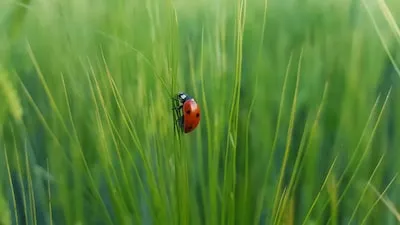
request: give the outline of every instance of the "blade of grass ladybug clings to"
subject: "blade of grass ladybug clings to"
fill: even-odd
[[[182,139],[182,129],[181,131],[177,125],[176,139],[178,143],[175,142],[174,145],[178,145],[174,153],[175,179],[176,203],[176,212],[174,220],[177,223],[187,224],[190,220],[189,213],[190,205],[187,165],[187,150],[183,148]],[[180,49],[179,40],[179,27],[176,9],[174,4],[171,0],[167,2],[168,18],[168,25],[169,31],[168,35],[170,41],[168,45],[168,64],[167,73],[170,74],[171,80],[171,91],[174,95],[177,91],[179,66]],[[178,118],[179,120],[183,117],[178,113],[182,110],[177,110],[172,122],[175,122]],[[172,105],[174,108],[174,103]]]

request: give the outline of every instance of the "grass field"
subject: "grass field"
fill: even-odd
[[[164,225],[286,224],[314,225],[321,224],[400,224],[400,184],[397,176],[400,169],[400,89],[400,55],[400,3],[396,0],[134,0],[126,1],[82,0],[1,0],[0,5],[0,225],[23,224],[48,225],[127,224]],[[201,123],[195,131],[185,135],[174,128],[173,97],[180,90],[195,97],[201,108]]]

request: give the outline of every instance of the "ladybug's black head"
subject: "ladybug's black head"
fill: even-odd
[[[178,98],[182,103],[188,100],[189,99],[191,99],[191,97],[185,93],[183,92],[179,92],[177,95]]]

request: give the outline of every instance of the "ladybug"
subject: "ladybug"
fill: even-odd
[[[182,129],[184,133],[188,133],[194,130],[198,125],[200,121],[200,110],[199,106],[192,96],[190,96],[185,93],[181,92],[179,92],[174,99],[179,103],[179,106],[175,107],[174,109],[178,114],[177,125]]]

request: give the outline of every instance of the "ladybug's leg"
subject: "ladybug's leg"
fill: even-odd
[[[178,118],[178,122],[179,126],[183,129],[183,116],[182,116]]]
[[[171,99],[178,103],[180,103],[180,99],[178,97],[174,97]]]
[[[183,121],[182,110],[181,110],[183,106],[184,105],[179,105],[172,108],[172,111],[173,109],[177,118],[175,122],[175,124],[178,128],[178,129],[182,130],[183,128]],[[172,98],[176,100],[178,104],[180,103],[179,99],[175,98]]]
[[[184,106],[182,105],[172,108],[174,110],[179,110]]]
[[[177,126],[181,129],[183,129],[183,117],[181,117],[183,116],[179,117],[176,121]]]

